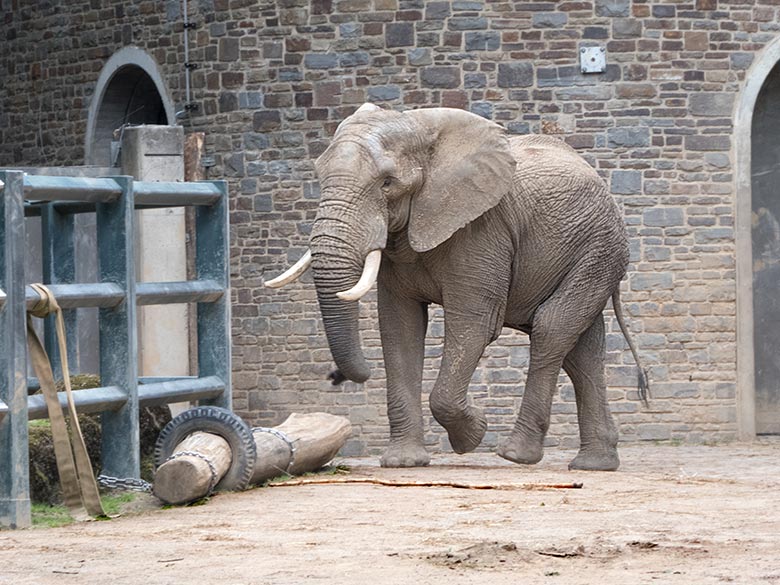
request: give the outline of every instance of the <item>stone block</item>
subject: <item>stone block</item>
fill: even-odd
[[[615,127],[607,130],[608,147],[613,148],[622,148],[645,147],[650,145],[650,129],[646,127]]]
[[[310,53],[305,55],[304,62],[305,67],[311,69],[330,69],[338,67],[339,55],[332,53]]]
[[[705,31],[686,31],[684,34],[684,47],[686,51],[707,51],[709,48],[709,33]]]
[[[696,151],[728,151],[731,146],[731,140],[729,135],[690,135],[685,137],[684,142],[686,149]]]
[[[626,195],[641,193],[641,172],[630,170],[616,170],[612,172],[610,186],[612,193]]]
[[[237,61],[239,57],[239,42],[238,38],[227,37],[219,39],[218,50],[218,59],[221,61]]]
[[[644,211],[643,216],[643,223],[645,226],[658,227],[667,227],[684,225],[684,215],[682,209],[678,208],[651,208]]]
[[[314,91],[314,99],[315,105],[320,107],[340,105],[341,85],[340,81],[323,81],[315,84]]]
[[[733,228],[729,227],[716,227],[714,228],[698,229],[694,235],[694,241],[698,244],[710,244],[725,241],[732,241],[734,238]]]
[[[630,14],[630,8],[631,0],[595,0],[595,12],[597,16],[616,17],[628,17]]]
[[[267,134],[259,133],[247,132],[243,134],[244,147],[248,150],[263,150],[269,147],[270,141]]]
[[[359,38],[361,33],[362,28],[360,23],[352,22],[347,22],[339,25],[339,31],[341,38],[348,39]]]
[[[657,92],[655,84],[645,83],[621,83],[616,85],[616,97],[623,99],[634,99],[651,98],[655,97]]]
[[[489,120],[493,118],[493,104],[489,102],[474,102],[471,107],[471,112]]]
[[[460,86],[461,82],[461,76],[459,67],[449,66],[430,66],[422,69],[420,76],[422,86],[430,88],[456,88]]]
[[[425,20],[441,20],[445,19],[451,15],[451,2],[438,1],[436,2],[431,2],[427,4],[425,12]]]
[[[515,62],[513,63],[499,63],[498,68],[498,86],[504,88],[525,87],[529,87],[533,84],[534,76],[533,65],[529,62]]]
[[[487,78],[485,74],[479,73],[466,73],[464,76],[464,88],[466,89],[483,88],[487,86]]]
[[[700,92],[691,94],[689,100],[689,108],[691,113],[697,116],[708,116],[731,117],[735,99],[735,93],[717,92]]]
[[[239,92],[239,106],[243,109],[258,109],[263,107],[263,93],[258,91],[254,91],[250,92]]]
[[[642,36],[643,25],[641,20],[628,18],[615,18],[612,22],[612,36],[616,39],[621,39],[638,38]]]
[[[531,131],[529,122],[514,121],[506,124],[507,130],[510,134],[523,135],[529,134]]]
[[[672,4],[657,4],[652,6],[652,17],[660,19],[674,18],[676,15],[676,6]]]
[[[279,111],[273,110],[262,110],[260,111],[256,111],[253,116],[253,129],[257,132],[264,132],[279,129],[281,125],[281,117]]]
[[[352,51],[354,52],[343,53],[339,55],[339,66],[344,68],[362,66],[368,65],[370,61],[370,57],[368,53],[364,51]]]
[[[637,433],[641,441],[642,440],[669,440],[671,437],[671,426],[662,424],[644,424],[637,427]]]
[[[388,85],[384,86],[368,87],[368,97],[371,102],[391,101],[400,98],[401,92],[400,87],[395,85]]]
[[[537,12],[532,15],[532,26],[539,28],[562,28],[568,21],[568,15],[564,12]]]
[[[449,29],[453,31],[480,30],[485,30],[488,28],[487,19],[484,17],[453,17],[449,19],[448,24]]]
[[[432,52],[430,48],[412,48],[407,53],[407,58],[410,65],[415,66],[423,66],[432,64]]]
[[[741,70],[745,70],[749,68],[752,63],[754,58],[754,54],[752,53],[735,52],[730,54],[730,61],[732,69]]]
[[[485,7],[484,2],[477,0],[455,0],[452,4],[453,11],[482,11]]]
[[[385,28],[385,40],[387,48],[402,47],[407,47],[414,46],[414,25],[410,22],[402,22],[398,23],[388,23]]]
[[[495,31],[478,31],[474,32],[467,32],[465,35],[465,51],[480,51],[482,50],[495,51],[500,48],[501,40],[500,32]]]
[[[633,273],[630,277],[630,287],[632,291],[673,290],[673,276],[671,273],[659,272],[651,273]]]
[[[730,167],[731,162],[728,154],[722,153],[706,153],[704,157],[705,162],[709,165],[717,169],[725,169]]]
[[[219,111],[220,113],[224,113],[234,111],[238,109],[238,98],[236,94],[232,92],[221,92],[218,99]]]

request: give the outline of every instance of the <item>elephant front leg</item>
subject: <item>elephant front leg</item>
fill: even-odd
[[[380,285],[378,293],[380,329],[387,380],[387,405],[390,428],[390,443],[380,461],[382,467],[411,467],[429,465],[430,457],[425,448],[421,402],[421,394],[425,336],[427,328],[427,305],[395,294]]]
[[[430,397],[430,405],[433,416],[447,430],[450,443],[455,453],[464,453],[472,451],[479,446],[487,430],[487,422],[482,410],[468,403],[467,392],[470,381],[485,348],[493,337],[493,328],[497,319],[484,315],[473,316],[445,306],[445,337],[441,367],[436,383]]]

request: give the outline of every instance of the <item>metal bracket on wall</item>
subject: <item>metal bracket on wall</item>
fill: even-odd
[[[602,73],[606,71],[606,49],[603,47],[584,47],[580,49],[580,64],[582,73]]]

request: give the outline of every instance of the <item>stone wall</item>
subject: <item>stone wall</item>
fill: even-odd
[[[332,366],[309,277],[281,291],[264,290],[261,282],[298,258],[306,246],[319,195],[312,162],[325,149],[338,123],[367,100],[394,109],[446,106],[466,109],[502,124],[511,134],[553,133],[580,151],[602,176],[623,208],[631,239],[632,261],[622,292],[631,327],[650,371],[654,398],[650,410],[639,406],[635,392],[636,369],[613,319],[608,319],[609,396],[624,440],[728,440],[736,436],[736,363],[734,201],[732,178],[732,110],[754,54],[775,37],[778,28],[775,2],[708,0],[648,2],[637,0],[551,1],[295,0],[190,0],[190,17],[197,25],[190,33],[193,98],[200,108],[183,121],[186,131],[207,131],[207,149],[217,162],[210,176],[228,178],[231,190],[235,408],[257,424],[278,424],[289,412],[322,410],[349,415],[357,431],[348,453],[377,452],[386,440],[383,372],[373,299],[362,304],[364,342],[375,373],[365,385],[330,386],[324,378]],[[114,51],[131,43],[148,51],[158,62],[179,110],[184,100],[181,7],[178,1],[83,0],[68,2],[1,0],[4,16],[0,70],[0,166],[82,163],[87,109],[100,68]],[[527,341],[524,335],[506,332],[487,352],[472,384],[472,399],[488,411],[490,430],[483,447],[494,447],[498,434],[510,428],[520,399],[527,361]],[[576,445],[576,415],[572,388],[562,374],[548,443]],[[439,313],[431,322],[425,386],[429,391],[437,370],[443,326]],[[579,50],[590,45],[606,48],[607,72],[585,75],[579,72]],[[429,445],[447,449],[446,437],[426,411]]]

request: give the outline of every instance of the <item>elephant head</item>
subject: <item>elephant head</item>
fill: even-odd
[[[511,188],[515,165],[504,131],[501,127],[478,116],[461,110],[437,108],[400,112],[383,110],[367,103],[341,123],[331,144],[315,163],[321,189],[321,203],[312,229],[309,255],[282,276],[265,284],[276,287],[296,277],[311,263],[322,316],[331,352],[341,375],[356,382],[365,382],[370,373],[361,348],[358,326],[358,299],[370,289],[377,277],[381,255],[391,237],[407,237],[410,248],[419,253],[430,251],[444,242],[457,231],[496,205]]]

